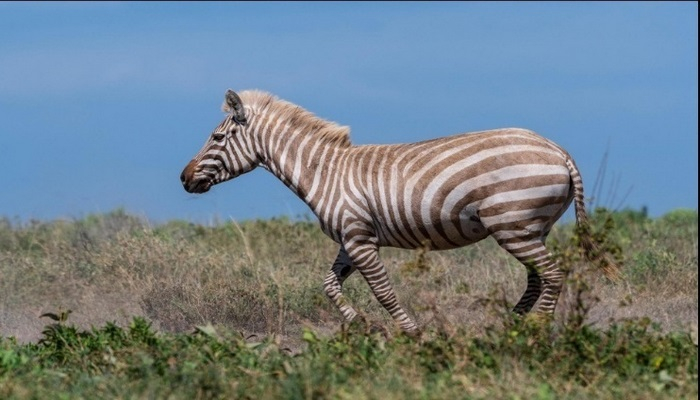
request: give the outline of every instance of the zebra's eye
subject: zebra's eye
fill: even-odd
[[[226,134],[222,132],[214,132],[216,133],[212,133],[212,140],[215,141],[221,141],[225,138]]]

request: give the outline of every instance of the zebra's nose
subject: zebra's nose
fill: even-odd
[[[193,179],[196,167],[196,164],[194,160],[191,160],[185,167],[182,172],[180,176],[181,184],[182,182],[183,186],[187,187],[188,182],[192,180]]]

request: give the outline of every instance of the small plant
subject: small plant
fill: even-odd
[[[416,276],[424,274],[430,270],[430,265],[428,259],[428,253],[430,250],[428,241],[427,240],[423,242],[422,246],[417,248],[414,253],[415,254],[414,258],[410,260],[405,262],[401,267],[401,271],[402,271],[410,275],[414,275]]]

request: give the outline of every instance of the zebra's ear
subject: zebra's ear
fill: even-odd
[[[222,108],[225,112],[230,112],[234,120],[239,124],[245,126],[247,123],[247,119],[245,115],[245,110],[242,101],[238,95],[232,90],[228,89],[225,95],[225,100],[224,104]]]

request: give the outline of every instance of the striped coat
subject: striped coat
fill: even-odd
[[[474,243],[491,235],[502,247],[525,265],[528,271],[527,289],[513,311],[526,314],[538,303],[538,310],[546,314],[553,314],[565,275],[544,245],[549,231],[573,200],[578,224],[587,228],[581,177],[572,157],[556,144],[528,130],[513,128],[461,134],[411,144],[353,146],[349,138],[349,129],[319,118],[302,108],[263,92],[247,90],[239,95],[229,89],[226,94],[223,108],[228,114],[180,175],[183,186],[188,192],[203,193],[214,185],[261,166],[271,172],[308,204],[319,220],[322,230],[340,245],[339,254],[324,282],[324,290],[348,321],[353,320],[358,314],[342,295],[342,283],[356,269],[365,278],[376,297],[405,332],[415,335],[418,327],[399,305],[377,251],[381,247],[451,249]],[[605,258],[603,272],[613,279],[618,273],[616,265]],[[596,253],[585,228],[581,242],[589,255]]]

